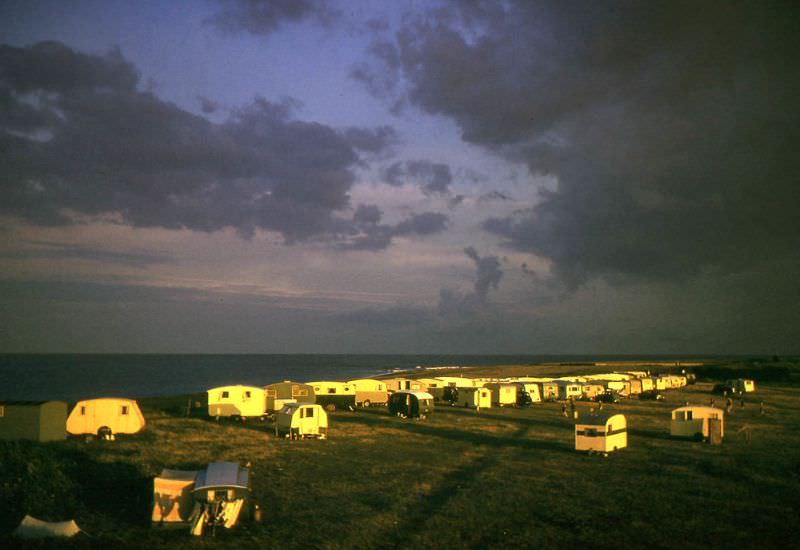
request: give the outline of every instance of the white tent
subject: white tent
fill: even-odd
[[[73,520],[59,522],[48,522],[40,520],[28,515],[26,515],[13,533],[14,536],[24,539],[36,539],[50,537],[71,537],[82,531]]]

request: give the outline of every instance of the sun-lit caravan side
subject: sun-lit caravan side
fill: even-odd
[[[288,403],[276,414],[276,435],[283,436],[293,439],[315,438],[326,439],[328,431],[328,416],[324,409],[318,404]]]
[[[671,412],[670,435],[674,437],[680,437],[693,438],[698,440],[709,439],[714,443],[724,438],[724,410],[714,407],[689,405],[675,409]]]
[[[113,440],[115,434],[136,434],[145,427],[145,420],[135,400],[123,398],[99,398],[79,401],[72,410],[67,420],[66,428],[68,433],[74,435],[91,434]]]
[[[575,424],[575,450],[601,453],[605,454],[627,447],[627,424],[625,416],[621,414],[607,415],[598,414],[581,417]]]
[[[366,407],[373,405],[385,405],[388,401],[388,393],[385,382],[381,380],[369,379],[358,379],[347,381],[351,385],[355,388],[356,401],[356,405]]]
[[[270,384],[264,387],[266,404],[266,412],[272,413],[281,410],[285,404],[294,402],[315,404],[315,395],[313,387],[309,384],[305,384],[289,381]]]
[[[265,412],[265,393],[263,388],[253,386],[237,385],[210,388],[207,392],[208,396],[208,414],[212,417],[262,417]]]

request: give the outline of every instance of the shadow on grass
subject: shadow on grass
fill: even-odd
[[[571,452],[569,446],[559,441],[527,439],[520,436],[529,430],[525,425],[512,436],[496,436],[485,433],[465,430],[437,425],[431,425],[423,421],[409,420],[401,420],[387,415],[361,414],[362,415],[343,416],[337,417],[336,421],[342,423],[360,424],[372,427],[390,427],[405,430],[411,433],[447,439],[475,445],[483,445],[496,448],[514,448],[530,450],[540,450],[562,452]]]
[[[90,450],[72,447],[70,443],[45,444],[29,442],[12,442],[0,448],[0,468],[5,482],[0,488],[0,531],[13,529],[27,513],[50,522],[76,518],[81,521],[88,517],[105,517],[128,526],[143,526],[149,523],[149,505],[152,498],[152,481],[131,464],[98,460]]]
[[[674,440],[669,433],[663,430],[648,430],[628,427],[628,436],[649,438],[653,439],[670,441]]]

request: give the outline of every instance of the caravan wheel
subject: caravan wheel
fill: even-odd
[[[99,428],[97,432],[97,438],[101,440],[113,440],[113,433],[111,429],[106,426],[102,426],[104,427]]]
[[[362,405],[366,408],[366,407],[370,407],[371,403],[371,401],[369,400],[365,400]]]
[[[332,403],[330,403],[325,406],[325,410],[329,412],[335,412],[336,410],[336,405]]]

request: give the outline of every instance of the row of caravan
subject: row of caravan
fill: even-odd
[[[586,375],[557,378],[522,377],[499,379],[444,376],[433,378],[421,378],[359,379],[342,382],[336,381],[319,381],[303,383],[288,381],[268,385],[263,387],[236,385],[208,389],[208,414],[213,417],[235,416],[244,417],[259,417],[279,411],[286,403],[304,403],[320,405],[328,411],[353,409],[358,406],[387,405],[391,394],[401,391],[429,392],[435,400],[468,407],[485,408],[496,406],[524,406],[535,402],[576,399],[597,400],[601,395],[611,392],[623,397],[682,387],[688,383],[689,377],[682,375],[649,376],[647,372],[630,372]]]

